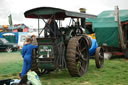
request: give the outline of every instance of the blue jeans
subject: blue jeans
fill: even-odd
[[[23,66],[21,74],[21,78],[22,77],[26,74],[27,74],[27,73],[30,69],[32,65],[32,60],[31,56],[27,55],[25,55],[24,58]]]

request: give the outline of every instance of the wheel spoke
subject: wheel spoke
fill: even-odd
[[[75,53],[79,56],[81,56],[81,53],[77,52]]]
[[[84,57],[84,53],[83,55],[81,50],[79,50],[79,47],[77,47],[78,49],[77,48],[78,52],[77,50],[76,53],[78,56],[78,58],[80,58],[85,61],[87,61],[86,57],[85,59]],[[82,50],[84,51],[86,48],[85,46]]]
[[[82,38],[79,42],[78,50],[81,54],[86,48],[86,46],[83,46],[83,42],[85,45],[85,42]]]
[[[80,46],[82,44],[82,40],[80,40],[79,43]]]
[[[82,52],[87,48],[85,47],[80,51]]]
[[[81,62],[80,67],[80,69],[83,73],[85,70],[81,64],[82,64]]]
[[[89,60],[87,58],[81,57],[80,61],[83,62],[83,61],[87,62]]]
[[[76,47],[78,48],[78,53],[81,55],[84,49],[87,49],[85,48],[81,49],[83,50],[80,50],[80,46]]]

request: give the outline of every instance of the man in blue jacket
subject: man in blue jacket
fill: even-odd
[[[25,44],[22,49],[23,65],[22,72],[21,73],[21,77],[23,77],[30,69],[32,65],[32,51],[33,49],[39,47],[35,45],[30,44],[32,43],[32,39],[30,38],[26,38],[25,43]]]

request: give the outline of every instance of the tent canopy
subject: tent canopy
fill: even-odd
[[[93,31],[97,34],[95,34],[98,44],[99,45],[104,45],[104,44],[108,46],[117,47],[121,46],[119,44],[119,35],[118,28],[118,24],[115,20],[114,22],[115,19],[114,10],[109,10],[111,11],[103,11],[103,12],[99,14],[97,18],[88,20],[89,21],[93,22],[92,23],[93,28],[92,26]],[[119,11],[120,21],[123,22],[128,21],[128,10],[121,10]]]

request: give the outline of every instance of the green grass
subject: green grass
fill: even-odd
[[[95,65],[95,61],[92,59],[91,59],[89,64],[89,68],[87,74],[81,77],[71,77],[67,69],[66,69],[62,71],[61,70],[57,72],[52,72],[49,74],[44,75],[40,76],[40,79],[43,85],[128,85],[127,83],[128,81],[128,60],[123,59],[119,59],[105,60],[104,68],[100,69],[97,69]],[[20,53],[18,52],[14,52],[16,53],[10,53],[8,54],[4,53],[0,53],[0,61],[1,62],[1,60],[2,59],[7,60],[5,61],[2,60],[2,62],[0,65],[0,79],[13,78],[11,79],[18,78],[19,78],[18,75],[22,68],[22,58]],[[2,57],[6,57],[5,59]],[[13,58],[13,59],[10,58],[14,57]],[[11,60],[8,60],[9,59]]]
[[[55,74],[56,73],[49,74],[41,77],[41,80],[43,80],[43,84],[46,85],[127,85],[128,77],[127,78],[128,72],[127,70],[128,66],[128,62],[123,59],[117,59],[115,60],[106,60],[105,63],[105,67],[101,69],[97,69],[95,66],[95,64],[94,60],[90,60],[90,64],[89,66],[88,73],[86,75],[79,78],[80,77],[71,77],[67,71],[63,71]]]
[[[5,78],[17,76],[19,73],[19,71],[20,73],[22,68],[23,62],[23,60],[21,56],[20,52],[15,52],[9,53],[5,52],[1,52],[0,55],[0,79],[4,79],[2,78],[6,79]]]

